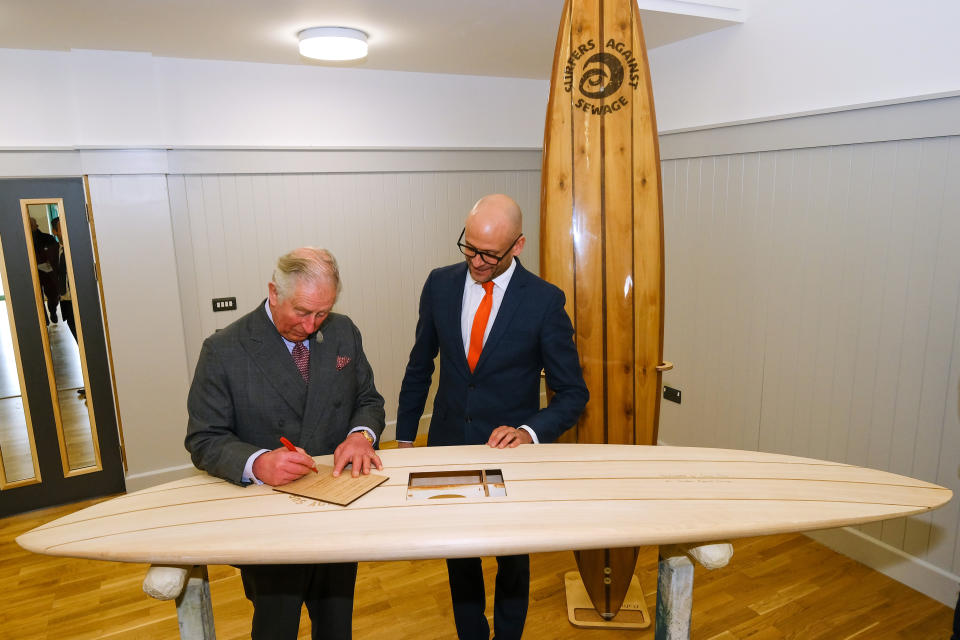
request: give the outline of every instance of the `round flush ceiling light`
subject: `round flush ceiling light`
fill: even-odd
[[[339,61],[360,59],[366,57],[368,49],[367,40],[367,34],[356,29],[341,27],[315,27],[303,30],[298,34],[300,55],[310,58],[331,61]]]

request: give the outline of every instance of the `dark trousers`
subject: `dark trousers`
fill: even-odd
[[[60,299],[60,311],[72,334],[76,342],[78,342],[73,309],[72,300]]]
[[[448,574],[457,633],[460,640],[489,640],[489,625],[485,616],[485,588],[480,558],[447,559]],[[529,555],[497,556],[498,567],[495,588],[494,613],[494,640],[520,640],[527,612],[529,595]]]
[[[46,299],[46,305],[45,310],[48,315],[47,321],[58,322],[57,309],[60,299],[59,288],[57,278],[55,274],[41,271],[38,274],[38,278],[42,292]]]
[[[301,608],[305,602],[311,619],[313,640],[350,640],[352,632],[353,597],[357,571],[357,563],[339,563],[316,565],[245,565],[239,567],[246,597],[253,603],[254,611],[251,636],[253,640],[297,639],[300,620]]]

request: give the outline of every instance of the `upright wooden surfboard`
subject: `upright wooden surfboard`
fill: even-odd
[[[541,197],[541,276],[564,289],[585,377],[591,397],[579,424],[564,440],[585,443],[656,444],[662,359],[663,311],[663,241],[659,151],[647,57],[635,0],[567,0],[563,11],[555,53],[545,131]],[[629,586],[638,555],[638,548],[577,552],[577,561],[585,586],[598,613],[609,619],[618,611]]]

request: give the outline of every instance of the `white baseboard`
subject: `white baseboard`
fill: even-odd
[[[807,532],[807,536],[828,547],[892,578],[952,608],[957,601],[959,576],[955,575],[863,533],[857,529],[846,527],[844,528]]]
[[[126,489],[128,492],[137,491],[168,482],[188,477],[200,473],[192,464],[186,464],[173,467],[169,467],[136,474],[130,474],[125,477]]]

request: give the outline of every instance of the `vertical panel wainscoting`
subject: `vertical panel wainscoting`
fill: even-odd
[[[126,479],[127,491],[133,491],[180,478],[192,472],[193,466],[182,443],[187,419],[186,404],[187,387],[192,376],[186,365],[184,336],[180,328],[181,310],[170,218],[166,179],[161,174],[91,175],[89,181],[93,228],[95,228],[112,349],[118,408],[122,421],[128,471]],[[132,164],[122,151],[118,166]]]
[[[168,183],[188,361],[191,372],[204,338],[251,310],[266,297],[266,286],[279,255],[302,244],[329,248],[339,261],[344,288],[335,310],[349,315],[363,332],[365,349],[374,369],[378,388],[385,398],[388,426],[384,439],[392,439],[399,387],[413,341],[421,287],[431,269],[462,260],[455,244],[467,212],[478,198],[490,192],[504,192],[516,198],[524,212],[524,232],[528,240],[521,260],[536,273],[539,265],[539,154],[535,154],[535,170],[391,171],[332,173],[168,175]],[[237,297],[237,311],[212,312],[212,297]]]
[[[672,444],[753,449],[841,461],[905,474],[960,490],[960,321],[960,136],[888,140],[806,148],[800,135],[794,148],[770,148],[738,153],[729,136],[717,154],[708,132],[702,132],[705,154],[693,154],[688,133],[681,153],[666,153],[663,165],[666,251],[666,300],[665,357],[677,364],[663,382],[683,390],[683,405],[663,403],[660,438]],[[952,606],[960,564],[957,499],[932,514],[865,526],[854,532],[824,534],[823,540]]]

